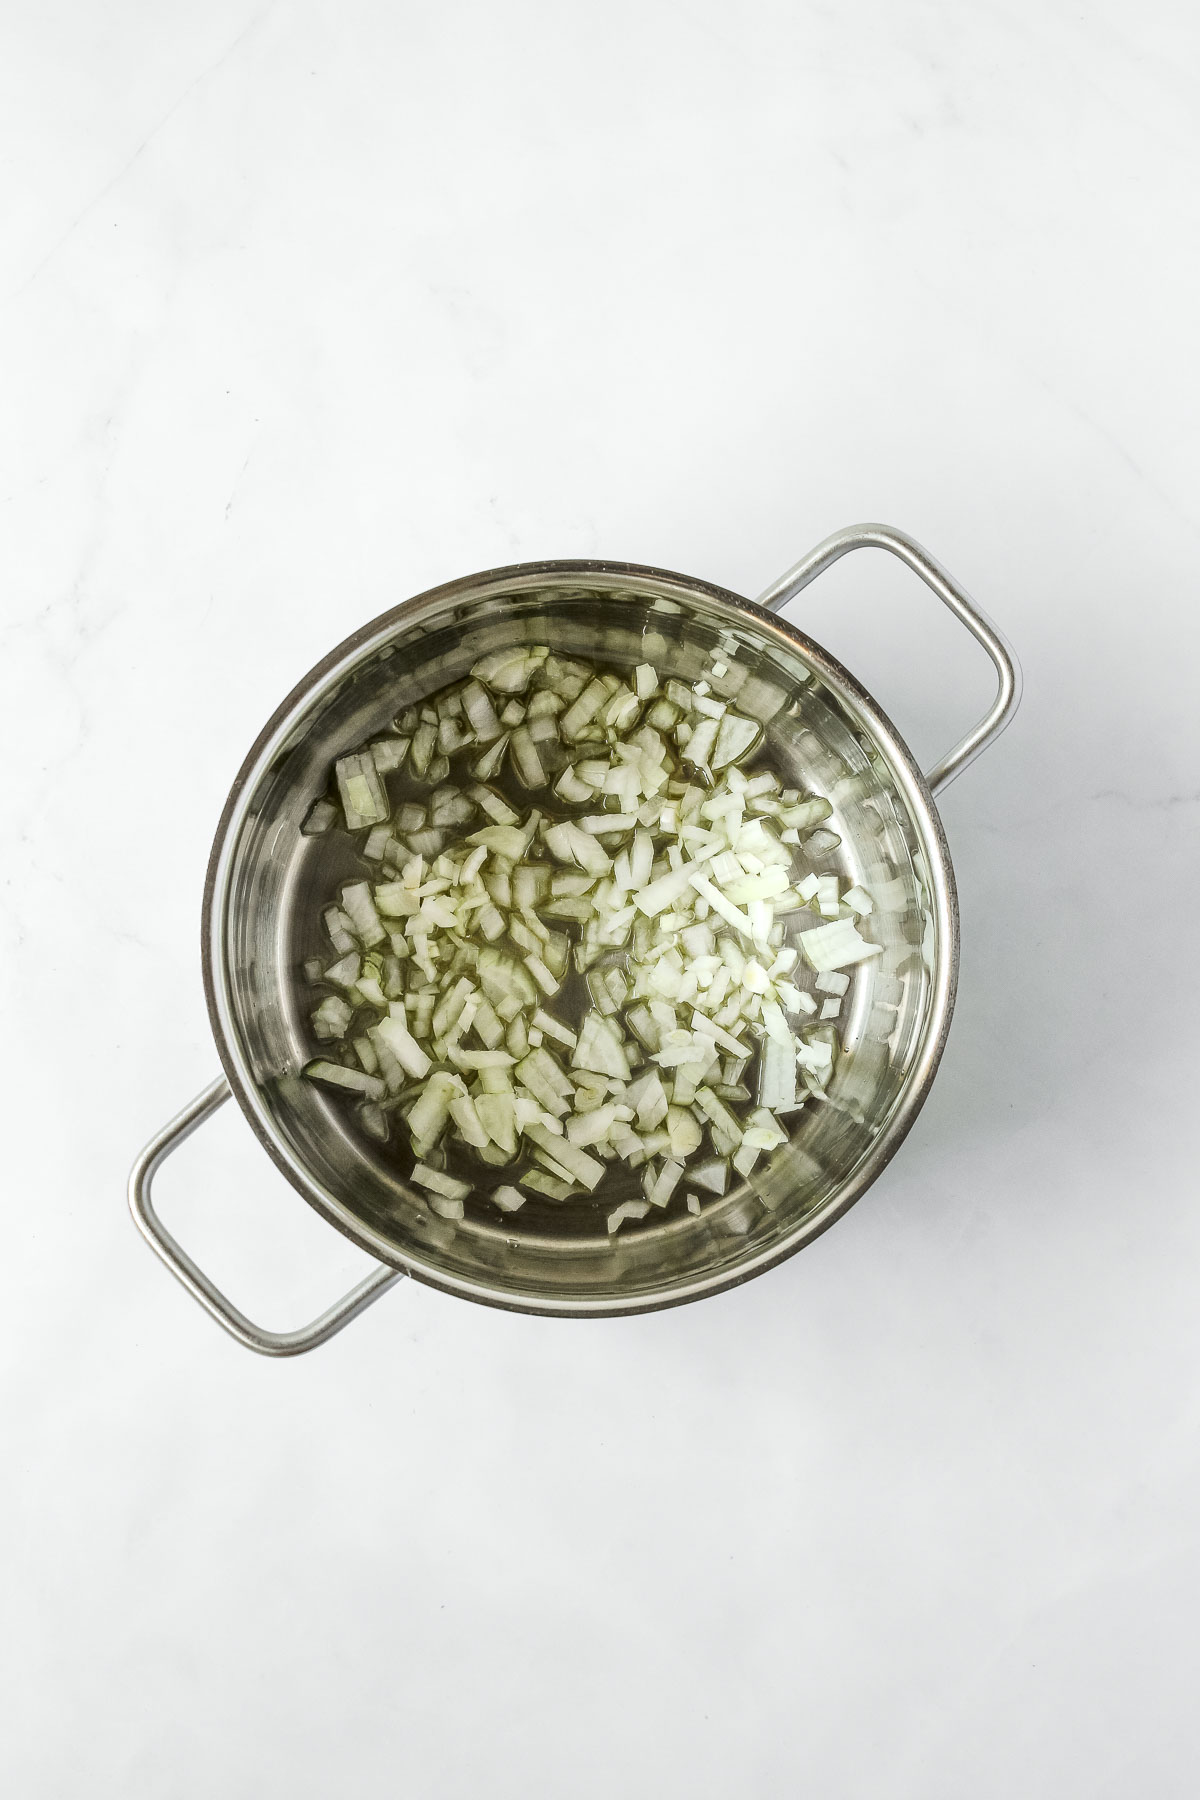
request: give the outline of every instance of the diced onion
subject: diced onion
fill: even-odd
[[[322,917],[333,958],[308,955],[304,970],[320,991],[310,1024],[326,1051],[304,1073],[353,1100],[364,1132],[385,1143],[400,1129],[412,1147],[412,1183],[443,1220],[463,1220],[468,1202],[517,1213],[532,1196],[553,1204],[600,1202],[623,1165],[640,1171],[644,1195],[603,1213],[609,1234],[656,1211],[701,1212],[700,1190],[719,1199],[788,1141],[789,1120],[812,1099],[826,1100],[840,1057],[833,1023],[850,980],[838,971],[880,954],[861,930],[873,912],[902,910],[882,870],[887,897],[805,864],[838,848],[830,800],[784,787],[771,767],[745,768],[786,696],[737,664],[712,659],[709,676],[689,684],[644,662],[625,676],[519,642],[480,657],[466,679],[400,711],[394,731],[336,760],[330,794],[313,804],[302,830],[327,837],[341,816],[368,873],[346,881]],[[581,974],[591,1003],[565,1014]]]

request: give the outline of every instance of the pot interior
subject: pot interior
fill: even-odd
[[[953,999],[957,933],[952,875],[933,803],[894,727],[843,669],[797,631],[726,592],[676,576],[619,565],[557,564],[493,572],[426,595],[367,627],[312,673],[272,720],[242,769],[218,833],[206,895],[205,968],[214,1028],[236,1094],[270,1153],[310,1202],[364,1247],[426,1281],[479,1301],[556,1314],[621,1313],[686,1300],[745,1279],[799,1247],[837,1217],[875,1177],[915,1116],[940,1056]],[[360,1132],[351,1105],[300,1075],[317,1049],[307,1020],[313,1001],[301,971],[307,958],[330,956],[320,917],[342,882],[374,871],[345,840],[304,837],[300,825],[327,785],[332,760],[388,727],[396,712],[460,677],[487,651],[525,641],[624,670],[642,662],[691,682],[706,673],[715,647],[727,663],[748,670],[767,740],[757,759],[791,784],[832,801],[827,828],[842,841],[813,867],[864,884],[877,901],[869,929],[884,953],[854,968],[837,1027],[841,1051],[825,1104],[813,1100],[791,1118],[792,1140],[722,1199],[706,1198],[701,1217],[673,1210],[607,1235],[603,1218],[620,1195],[557,1204],[534,1197],[515,1215],[473,1198],[459,1223],[439,1218],[404,1177],[412,1161],[400,1136],[382,1146]],[[480,1164],[481,1189],[507,1179]],[[388,778],[397,803],[404,794],[404,776]]]

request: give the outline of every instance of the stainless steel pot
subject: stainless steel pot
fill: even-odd
[[[249,752],[226,803],[212,850],[203,904],[203,977],[223,1074],[149,1142],[130,1175],[130,1207],[146,1240],[193,1296],[244,1346],[271,1355],[297,1354],[326,1340],[404,1274],[482,1303],[553,1316],[621,1315],[684,1303],[750,1279],[809,1243],[854,1204],[894,1154],[925,1099],[945,1045],[957,985],[958,911],[951,862],[933,797],[1006,727],[1019,701],[1019,669],[1003,638],[951,577],[908,536],[884,526],[851,527],[822,543],[753,603],[703,581],[629,564],[566,561],[519,565],[457,580],[397,606],[344,641],[289,694]],[[827,1102],[801,1112],[791,1141],[748,1181],[697,1216],[671,1216],[610,1239],[586,1209],[529,1207],[519,1222],[470,1216],[457,1223],[438,1218],[377,1147],[354,1135],[331,1098],[299,1074],[309,1054],[297,968],[318,946],[308,938],[331,883],[328,848],[299,829],[335,758],[384,726],[399,709],[462,675],[485,651],[513,641],[549,642],[566,653],[628,666],[650,659],[662,672],[697,679],[716,645],[760,681],[771,756],[805,788],[829,797],[840,842],[827,865],[865,883],[877,897],[871,925],[884,953],[857,967],[840,1021],[843,1049]],[[152,1178],[165,1157],[233,1093],[267,1152],[308,1203],[383,1265],[309,1327],[280,1335],[254,1326],[211,1282],[161,1224],[152,1204]],[[774,613],[845,552],[867,545],[889,550],[915,571],[986,649],[998,672],[998,694],[986,717],[925,777],[880,705],[825,651]]]

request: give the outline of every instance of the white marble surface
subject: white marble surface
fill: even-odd
[[[362,4],[52,2],[8,9],[0,81],[6,223],[0,237],[3,960],[8,1163],[3,1259],[3,1785],[22,1800],[403,1794],[415,1800],[834,1795],[840,1800],[1183,1799],[1200,1786],[1194,1643],[1200,1584],[1200,1208],[1195,1155],[1200,470],[1196,455],[1200,28],[1185,0],[956,4]],[[199,894],[212,827],[242,753],[283,692],[331,644],[386,604],[453,574],[525,557],[596,554],[678,567],[753,593],[827,530],[865,516],[909,528],[979,594],[1021,652],[1028,695],[1013,731],[945,797],[965,916],[961,1001],[941,1077],[908,1145],[866,1200],[806,1255],[742,1290],[677,1313],[572,1326],[487,1312],[405,1283],[323,1352],[287,1365],[250,1358],[210,1324],[136,1239],[122,1187],[138,1144],[216,1071],[197,966]],[[363,1266],[276,1178],[232,1108],[162,1175],[168,1221],[248,1309],[281,1326],[314,1312]],[[984,704],[987,666],[903,572],[869,559],[812,590],[802,615],[932,758]]]

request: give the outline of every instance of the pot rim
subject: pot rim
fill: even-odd
[[[207,867],[202,904],[201,957],[207,1008],[216,1047],[232,1092],[253,1132],[285,1178],[321,1216],[368,1254],[440,1291],[504,1310],[550,1317],[623,1317],[682,1305],[734,1288],[789,1259],[840,1219],[882,1173],[911,1129],[927,1097],[945,1048],[955,1003],[959,961],[959,907],[949,847],[931,789],[909,747],[882,707],[846,668],[803,631],[751,601],[717,584],[650,565],[594,559],[561,559],[506,565],[458,578],[425,591],[374,617],[340,642],[293,686],[259,732],[236,774],[217,825]],[[872,737],[886,751],[893,774],[919,831],[926,860],[937,944],[928,1019],[920,1049],[905,1078],[896,1110],[858,1167],[827,1205],[773,1244],[730,1271],[692,1278],[662,1291],[607,1298],[519,1294],[478,1281],[452,1277],[430,1260],[401,1253],[314,1179],[277,1133],[241,1050],[226,993],[225,897],[232,858],[250,795],[304,713],[334,680],[424,609],[487,586],[516,585],[535,579],[585,580],[590,575],[643,578],[724,604],[763,633],[799,650],[830,689],[865,714]]]

